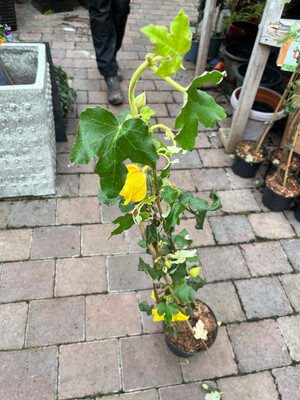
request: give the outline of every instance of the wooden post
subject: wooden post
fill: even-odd
[[[243,85],[240,95],[238,104],[233,117],[231,127],[226,129],[222,128],[218,131],[227,153],[233,153],[235,148],[236,143],[242,139],[250,112],[253,104],[260,81],[263,74],[270,51],[270,47],[261,43],[262,30],[259,30],[256,39],[252,53]],[[261,26],[271,25],[271,23],[279,19],[284,5],[281,0],[267,0],[264,11],[261,23]]]
[[[199,47],[195,71],[195,78],[205,72],[206,67],[206,63],[208,52],[211,34],[214,14],[216,10],[216,0],[207,0],[206,3],[202,25]]]

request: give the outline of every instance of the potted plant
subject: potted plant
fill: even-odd
[[[75,103],[77,96],[77,94],[75,90],[69,86],[68,79],[72,79],[72,77],[68,77],[66,73],[60,66],[54,65],[54,69],[57,87],[58,92],[64,116],[65,123],[67,120],[67,114],[72,112],[73,110],[73,104]]]
[[[63,12],[73,11],[74,7],[74,0],[66,0],[62,1],[56,0],[32,0],[32,5],[42,13],[44,13],[50,10],[54,12],[54,13]]]
[[[152,265],[145,263],[142,258],[139,259],[138,270],[144,272],[153,283],[152,303],[143,302],[139,305],[141,310],[152,316],[155,321],[163,321],[168,343],[186,356],[195,354],[209,347],[213,342],[217,333],[217,323],[209,307],[196,299],[196,291],[205,284],[199,275],[200,268],[196,250],[190,248],[192,243],[186,230],[175,229],[180,223],[180,216],[184,212],[188,212],[195,216],[196,229],[202,229],[206,213],[221,208],[220,199],[214,189],[210,194],[210,201],[203,200],[177,187],[169,180],[170,168],[175,161],[170,161],[171,156],[193,150],[199,122],[211,127],[219,120],[226,116],[223,108],[217,105],[212,97],[196,88],[206,81],[220,82],[225,74],[214,71],[197,76],[188,87],[183,87],[169,77],[182,67],[182,56],[190,49],[190,32],[188,18],[182,9],[170,25],[170,33],[162,26],[149,25],[141,29],[154,45],[153,52],[146,55],[146,59],[134,73],[129,86],[129,98],[130,110],[121,112],[117,117],[110,111],[99,106],[87,109],[81,113],[76,142],[71,152],[71,162],[85,164],[97,157],[98,161],[94,171],[100,176],[99,199],[106,204],[118,203],[123,215],[113,221],[117,226],[110,236],[119,234],[137,224],[141,232],[140,246],[152,256]],[[163,79],[183,94],[183,106],[173,126],[180,131],[175,136],[170,128],[162,124],[151,124],[151,117],[156,113],[146,105],[146,93],[135,95],[135,86],[142,73],[150,68],[156,76]],[[157,129],[163,130],[170,145],[166,145],[156,138]],[[155,168],[160,157],[167,159],[167,166],[160,172]],[[131,163],[125,166],[124,161],[129,159]]]
[[[224,32],[218,32],[218,28],[220,24],[220,20],[224,6],[225,0],[217,0],[216,6],[217,8],[217,12],[214,26],[211,35],[210,43],[208,53],[208,58],[212,59],[218,56],[219,49],[225,37]],[[206,5],[206,0],[199,0],[197,9],[198,15],[197,22],[190,23],[191,30],[193,34],[192,41],[191,49],[185,54],[184,59],[188,61],[196,62],[198,52],[200,37],[198,30],[199,23],[203,20],[205,7]]]

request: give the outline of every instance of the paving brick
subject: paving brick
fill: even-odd
[[[232,164],[232,160],[230,157],[230,155],[225,153],[223,149],[200,149],[198,151],[204,167],[210,167],[208,168],[217,167],[224,167],[231,166]]]
[[[46,258],[63,257],[67,257],[78,256],[80,253],[80,248],[79,227],[71,226],[61,226],[57,227],[51,227],[35,228],[32,242],[31,255],[32,259]]]
[[[116,294],[92,296],[87,297],[86,302],[86,335],[88,340],[99,339],[128,335],[135,335],[141,333],[141,325],[139,315],[138,303],[136,293],[123,293],[121,294]]]
[[[295,270],[300,271],[300,239],[292,239],[288,240],[282,240],[281,243],[285,251],[288,258]]]
[[[295,216],[294,211],[285,211],[285,213],[290,223],[293,227],[297,235],[300,236],[300,222],[296,220]]]
[[[10,210],[12,203],[13,202],[0,202],[0,228],[4,228],[7,226],[9,214],[10,214]]]
[[[0,282],[0,302],[10,302],[23,300],[36,299],[47,297],[51,297],[53,294],[54,278],[54,260],[48,261],[33,261],[10,263],[4,264],[2,275]]]
[[[140,254],[126,254],[128,255],[116,256],[111,256],[107,257],[108,273],[108,287],[110,292],[115,291],[124,291],[144,289],[152,288],[152,282],[148,278],[144,272],[138,270],[139,257],[143,258],[143,261],[151,265],[152,263],[152,258],[150,255]]]
[[[280,316],[292,313],[293,311],[282,287],[277,277],[272,277],[268,278],[260,278],[249,280],[245,280],[237,281],[236,284],[240,297],[246,313],[247,318],[265,318],[273,316]]]
[[[18,351],[0,352],[0,359],[1,370],[0,379],[0,399],[13,400],[23,399],[38,400],[55,399],[56,395],[57,367],[57,347],[48,347],[48,348],[28,350]]]
[[[260,209],[257,203],[251,190],[243,189],[242,190],[220,191],[219,193],[221,200],[222,208],[223,212],[234,213],[239,213],[255,211],[259,211]]]
[[[232,215],[228,216],[210,217],[209,220],[215,237],[218,244],[229,244],[234,243],[249,242],[255,240],[255,236],[252,229],[250,224],[245,216],[237,216]]]
[[[300,289],[299,291],[300,285],[300,275],[299,273],[297,274],[287,274],[280,277],[280,279],[282,283],[286,293],[293,307],[296,312],[300,312]]]
[[[91,162],[88,164],[72,164],[70,161],[70,155],[68,154],[58,154],[57,157],[57,167],[58,173],[70,174],[79,173],[89,173],[93,172],[94,168],[94,164],[95,163]]]
[[[242,250],[248,266],[250,270],[252,276],[258,276],[271,274],[276,273],[285,273],[293,271],[293,270],[287,259],[287,258],[279,242],[263,242],[257,243],[245,244],[241,245]]]
[[[251,400],[255,400],[260,399],[263,394],[263,400],[279,400],[278,394],[276,390],[276,386],[270,372],[266,372],[251,374],[243,376],[234,377],[222,379],[218,381],[219,390],[222,392],[222,400],[244,399]]]
[[[171,182],[175,183],[178,188],[181,188],[187,191],[195,191],[195,188],[191,174],[192,173],[188,170],[172,170],[170,173],[170,178]]]
[[[78,175],[64,175],[60,174],[56,176],[56,196],[59,197],[68,196],[72,197],[73,196],[77,196],[79,192],[78,185],[79,180]]]
[[[197,382],[188,384],[172,386],[159,389],[160,400],[174,400],[191,399],[193,398],[199,400],[205,400],[205,396],[206,396],[208,392],[202,388],[202,383],[206,383],[210,387],[216,388],[215,382]]]
[[[0,231],[0,262],[5,261],[13,261],[24,260],[28,259],[30,250],[32,231],[31,229],[16,229],[14,230],[6,230]]]
[[[77,137],[76,135],[70,135],[72,134],[68,135],[68,140],[65,142],[56,142],[56,146],[57,154],[62,153],[70,153],[71,150],[76,141]]]
[[[176,163],[172,165],[172,169],[195,168],[201,168],[202,164],[198,154],[196,150],[195,150],[191,152],[187,152],[186,154],[177,154],[171,157],[170,156],[170,161],[179,160],[179,163]],[[166,161],[165,157],[160,157],[160,158],[157,165],[157,170],[161,170],[165,168],[167,164],[167,159]]]
[[[257,186],[257,180],[261,182],[263,182],[263,178],[262,178],[260,173],[258,172],[254,178],[247,178],[247,179],[239,177],[238,175],[235,175],[231,168],[226,168],[226,173],[231,183],[233,189],[237,189],[256,188]]]
[[[300,398],[300,387],[299,383],[300,379],[300,365],[295,365],[295,366],[272,370],[272,374],[275,376],[277,387],[278,385],[278,390],[281,395],[281,400],[295,400],[296,398]]]
[[[61,259],[57,260],[56,273],[56,287],[55,292],[56,296],[69,296],[73,295],[104,292],[107,290],[106,275],[106,262],[105,257],[81,257],[83,258]]]
[[[159,93],[156,91],[147,91],[147,102],[150,103],[173,103],[173,99],[172,92],[168,91],[160,91]]]
[[[242,254],[238,246],[221,246],[217,247],[213,247],[203,248],[198,249],[198,254],[200,258],[205,280],[208,282],[221,280],[245,278],[250,277],[250,275],[245,262],[243,258]]]
[[[115,254],[126,253],[127,249],[125,237],[124,232],[123,234],[114,236],[108,240],[111,233],[116,227],[115,225],[111,224],[103,224],[99,225],[92,225],[90,226],[86,225],[82,226],[82,255],[92,255]]]
[[[285,217],[283,213],[273,212],[266,213],[254,214],[249,215],[249,220],[254,230],[256,235],[260,237],[269,239],[288,238],[293,237],[295,234],[287,219]]]
[[[230,342],[226,332],[226,328],[224,327],[219,328],[217,337],[214,344],[210,347],[208,351],[205,351],[195,357],[190,357],[188,365],[183,365],[181,366],[184,379],[185,382],[207,379],[212,379],[223,376],[235,374],[237,373],[237,367],[234,358]]]
[[[65,298],[33,301],[30,303],[28,321],[28,328],[26,342],[26,346],[40,346],[59,343],[64,343],[83,340],[84,320],[84,301],[83,297],[71,297],[69,298]]]
[[[201,148],[210,148],[210,142],[207,136],[206,132],[198,132],[198,134],[195,140],[195,146],[194,146],[196,149]]]
[[[285,365],[289,365],[291,361],[275,321],[270,319],[257,322],[236,324],[232,324],[227,327],[233,349],[237,359],[240,371],[245,373],[254,371],[267,369]]]
[[[96,223],[100,222],[100,205],[98,197],[86,197],[84,198],[62,199],[58,199],[57,206],[57,224],[61,225],[66,224],[75,224],[92,223]]]
[[[27,304],[24,302],[18,303],[6,304],[0,305],[0,350],[9,349],[13,349],[22,348],[24,343],[25,329],[26,322],[27,318]]]
[[[60,353],[61,354],[60,361],[59,398],[62,399],[77,397],[81,397],[97,393],[117,392],[121,389],[120,384],[118,354],[118,345],[116,340],[107,340],[98,342],[78,344],[74,344],[61,346]]]
[[[300,328],[300,315],[295,316],[278,318],[277,323],[289,350],[291,358],[295,361],[300,361],[300,334],[299,336]]]
[[[213,311],[216,316],[217,320],[226,323],[231,322],[242,321],[246,319],[234,287],[233,282],[221,282],[223,283],[212,284],[208,284],[203,287],[196,292],[196,297],[205,302]]]
[[[55,221],[55,217],[56,201],[53,199],[45,199],[43,200],[17,201],[13,202],[10,213],[8,221],[8,225],[11,227],[36,226],[53,225]]]
[[[127,231],[128,242],[129,250],[130,253],[144,253],[147,251],[146,250],[141,248],[137,243],[142,239],[142,236],[140,230],[138,226],[134,225],[131,229]]]
[[[180,368],[177,362],[177,358],[167,347],[163,334],[154,334],[150,335],[121,339],[121,351],[123,370],[124,390],[136,390],[168,385],[182,383]],[[156,372],[159,365],[159,374]]]
[[[204,191],[208,190],[210,191],[213,187],[217,190],[227,190],[232,188],[223,168],[212,168],[214,169],[209,169],[193,170],[191,171],[193,179],[195,183],[196,188],[200,191]]]
[[[101,204],[101,221],[102,223],[106,223],[111,222],[120,216],[124,214],[120,211],[119,205],[118,203],[113,205],[108,206],[104,204]]]
[[[197,247],[214,245],[215,243],[210,226],[207,219],[206,219],[204,223],[203,230],[199,230],[195,228],[196,222],[195,218],[185,219],[187,220],[181,219],[180,221],[180,225],[175,228],[175,234],[180,232],[185,229],[188,231],[190,239],[193,240],[192,247]]]
[[[97,196],[98,190],[100,186],[99,184],[100,180],[99,176],[97,174],[93,173],[94,174],[80,174],[79,185],[80,183],[80,196]]]
[[[112,396],[111,399],[116,400],[116,399],[123,400],[158,400],[158,394],[157,390],[153,389],[154,390],[137,391],[139,392],[121,394],[121,395]]]

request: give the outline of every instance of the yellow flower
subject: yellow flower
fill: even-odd
[[[200,269],[200,267],[196,267],[192,268],[189,272],[190,272],[190,277],[191,275],[194,279],[195,278],[199,275]]]
[[[130,201],[137,202],[141,201],[145,198],[147,190],[146,179],[146,174],[142,172],[142,170],[135,165],[131,164],[126,166],[128,171],[126,179],[125,184],[119,194],[124,197],[125,200],[124,205],[128,205]]]
[[[173,314],[172,317],[172,322],[188,320],[189,318],[190,317],[185,315],[179,311],[177,314]],[[157,322],[160,321],[164,320],[164,318],[165,314],[164,313],[161,317],[158,313],[158,309],[152,309],[153,319],[153,321]]]

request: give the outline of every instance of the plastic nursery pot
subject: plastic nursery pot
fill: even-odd
[[[295,198],[299,197],[298,196],[290,197],[286,197],[277,193],[271,189],[266,184],[263,191],[262,200],[263,204],[267,207],[272,211],[278,212],[286,210]],[[268,178],[270,174],[266,176],[266,181]]]
[[[237,175],[243,178],[249,178],[254,177],[260,166],[265,160],[267,158],[268,152],[265,146],[262,145],[261,148],[263,151],[264,156],[264,160],[259,162],[249,162],[245,161],[245,159],[241,157],[236,153],[235,156],[232,167],[233,172]],[[236,148],[236,150],[238,146],[244,142],[250,142],[257,143],[254,141],[249,140],[245,141],[241,141],[237,143]]]
[[[232,43],[226,45],[224,49],[224,59],[225,69],[227,73],[226,79],[230,82],[235,83],[235,71],[239,64],[244,63],[248,63],[249,59],[250,59],[253,47],[249,45],[237,43]]]
[[[180,357],[185,358],[197,355],[201,353],[207,349],[205,349],[197,352],[193,352],[193,353],[182,350],[176,346],[175,345],[169,338],[165,333],[165,340],[169,348],[175,355]],[[216,329],[215,336],[212,342],[208,347],[209,348],[213,345],[216,339],[218,332],[218,326],[216,317],[214,313],[211,309],[206,303],[202,301],[197,299],[197,301],[201,302],[203,304],[208,308],[216,323]]]
[[[264,130],[266,125],[265,122],[270,121],[277,106],[280,100],[281,96],[280,94],[270,89],[262,87],[259,87],[257,91],[253,105],[251,110],[249,116],[244,133],[243,138],[244,140],[248,139],[251,140],[258,141]],[[241,93],[242,88],[238,88],[233,91],[230,101],[234,110],[236,110],[238,103],[239,97]],[[276,115],[275,121],[284,117],[284,110],[282,106]]]
[[[277,166],[273,164],[273,160],[278,159],[280,159],[283,150],[281,149],[275,149],[270,153],[269,160],[269,164],[266,173],[267,176],[271,171],[275,171],[277,168]],[[293,174],[298,176],[298,169],[300,172],[300,156],[298,153],[294,152],[293,151],[292,160],[295,164],[297,161],[297,165],[296,166],[290,165],[289,172],[293,173]],[[280,152],[280,158],[276,157],[275,153],[277,152]],[[286,171],[283,169],[281,169],[281,172],[283,173]],[[298,182],[300,178],[298,178],[295,176],[298,180]]]
[[[226,42],[227,44],[231,43],[235,43],[248,44],[253,45],[255,41],[258,30],[258,25],[254,23],[243,21],[233,21],[229,26],[226,35]]]
[[[270,88],[270,89],[275,88],[281,84],[282,80],[282,76],[279,70],[276,69],[267,65],[265,68],[263,75],[259,84],[259,86],[263,87]],[[239,64],[235,71],[236,83],[236,87],[240,87],[244,84],[243,83],[246,73],[248,65],[248,63]]]
[[[218,57],[219,50],[221,45],[225,38],[225,36],[220,36],[222,37],[211,37],[208,52],[208,57],[209,59],[213,59]]]
[[[199,41],[197,41],[193,40],[191,46],[190,50],[184,55],[184,60],[189,61],[191,61],[196,62],[197,58],[199,45]]]
[[[294,213],[295,215],[296,220],[300,222],[300,203],[297,204],[299,205],[297,205]]]

